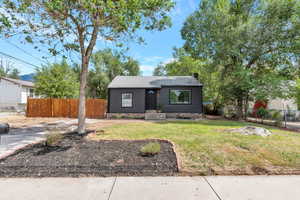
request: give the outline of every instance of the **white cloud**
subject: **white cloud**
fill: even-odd
[[[151,58],[155,60],[157,62],[154,62],[150,64],[144,63],[140,65],[140,69],[141,69],[143,75],[147,75],[148,76],[152,75],[154,70],[158,65],[160,63],[162,63],[164,65],[175,61],[177,59],[171,58],[165,58],[157,56],[157,58],[156,60],[154,55],[153,57],[148,57],[149,59]],[[145,59],[146,58],[142,59],[145,60]]]
[[[164,65],[171,63],[177,60],[174,58],[169,58],[165,60],[161,63]]]
[[[142,62],[147,63],[156,63],[161,61],[165,59],[164,57],[158,56],[149,56],[151,57],[146,57],[142,58]]]
[[[148,74],[146,75],[151,75],[156,66],[157,65],[141,65],[140,68],[143,73],[143,75]]]

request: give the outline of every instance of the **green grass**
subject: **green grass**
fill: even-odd
[[[153,138],[170,140],[175,144],[177,153],[180,154],[183,170],[201,174],[212,170],[217,171],[243,171],[254,168],[262,168],[270,170],[283,170],[300,169],[300,133],[284,131],[274,128],[266,127],[275,134],[267,137],[254,136],[246,136],[236,133],[231,133],[226,130],[240,127],[251,124],[250,123],[220,120],[203,120],[201,121],[178,121],[155,123],[151,122],[137,123],[118,125],[106,128],[104,134],[96,134],[95,139],[148,139]]]

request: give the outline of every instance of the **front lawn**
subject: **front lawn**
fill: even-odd
[[[132,140],[143,139],[166,139],[171,141],[175,144],[177,153],[180,157],[182,168],[182,174],[191,173],[195,175],[220,174],[300,174],[300,133],[284,131],[274,128],[266,127],[275,134],[267,137],[253,136],[247,136],[236,133],[231,133],[226,130],[239,127],[251,124],[250,123],[218,120],[203,120],[201,121],[180,121],[135,123],[114,126],[108,127],[94,135],[91,139],[128,139]]]

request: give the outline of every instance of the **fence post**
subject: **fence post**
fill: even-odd
[[[29,102],[29,99],[27,95],[26,109],[26,117],[28,117],[28,111],[29,107],[28,109]]]
[[[287,128],[287,123],[286,110],[284,110],[284,118],[285,124],[285,128]]]
[[[53,100],[54,99],[50,98],[51,112],[51,117],[55,116],[54,115],[54,109]]]

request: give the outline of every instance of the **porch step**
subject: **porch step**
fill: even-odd
[[[166,118],[166,113],[145,113],[145,120],[165,120]]]
[[[146,113],[157,113],[157,110],[146,110]]]

